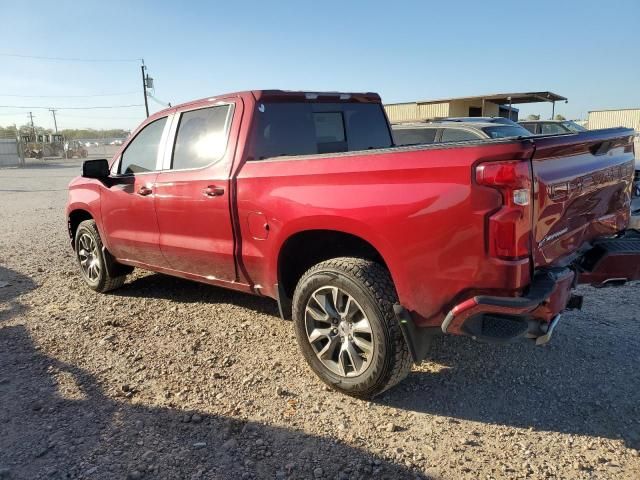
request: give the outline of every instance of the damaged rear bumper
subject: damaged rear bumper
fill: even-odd
[[[569,268],[557,268],[537,272],[527,294],[519,297],[483,296],[475,296],[457,305],[450,310],[441,326],[443,333],[471,336],[475,339],[496,343],[504,343],[525,335],[534,338],[547,334],[549,325],[565,308],[581,308],[581,297],[572,295],[571,291],[575,283],[575,272]]]

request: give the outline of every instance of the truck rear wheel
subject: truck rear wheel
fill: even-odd
[[[102,242],[94,220],[85,220],[80,223],[76,231],[75,238],[75,249],[76,255],[82,274],[83,278],[88,286],[94,290],[103,293],[118,288],[124,284],[126,275],[112,276],[108,271]]]
[[[295,290],[293,301],[293,316],[297,340],[303,355],[310,366],[322,381],[338,391],[361,398],[371,398],[393,386],[406,377],[412,367],[412,360],[392,307],[397,301],[397,295],[389,273],[383,266],[373,261],[359,258],[341,257],[321,262],[310,269],[302,276]]]

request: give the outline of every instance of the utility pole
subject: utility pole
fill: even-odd
[[[142,63],[141,67],[142,81],[144,99],[146,115],[147,117],[149,116],[149,112],[147,96],[147,82],[145,76],[145,72],[146,68],[144,64],[144,59],[141,59]]]
[[[35,129],[34,125],[32,112],[29,112],[30,122],[32,135],[33,135],[35,141]]]
[[[57,135],[58,131],[58,130],[56,118],[56,109],[49,109],[52,113],[54,122],[55,132]]]

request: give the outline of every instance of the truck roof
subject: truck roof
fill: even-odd
[[[235,97],[239,98],[251,96],[257,101],[292,102],[330,102],[381,103],[381,98],[377,93],[371,92],[348,92],[326,91],[322,92],[314,91],[298,91],[288,90],[270,89],[268,90],[251,90],[227,93],[203,98],[182,103],[157,112],[154,116],[175,108],[183,108],[189,106],[195,106],[217,101],[223,98]]]

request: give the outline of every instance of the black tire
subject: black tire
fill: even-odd
[[[76,256],[84,281],[93,290],[103,293],[120,287],[125,283],[126,275],[112,276],[107,267],[107,262],[101,239],[94,220],[85,220],[79,224],[75,236],[74,241]],[[83,240],[83,236],[89,236],[95,243],[96,248],[95,255],[91,257],[97,264],[99,268],[94,278],[86,271],[82,264],[82,254],[83,248],[81,244]]]
[[[412,359],[392,307],[397,301],[397,295],[389,272],[381,265],[371,260],[349,257],[340,257],[321,262],[310,269],[302,276],[295,290],[293,300],[293,317],[298,344],[306,361],[322,381],[331,387],[343,393],[360,398],[371,398],[394,386],[407,376],[412,366]],[[348,376],[337,374],[325,365],[318,357],[309,339],[305,322],[305,312],[312,295],[324,287],[337,287],[355,300],[368,320],[372,331],[373,353],[364,357],[368,362],[366,369],[356,376]]]

